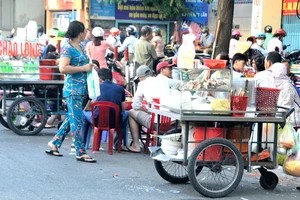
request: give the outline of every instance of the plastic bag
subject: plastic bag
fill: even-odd
[[[299,148],[296,154],[291,154],[293,155],[288,156],[284,163],[284,168],[283,168],[286,173],[293,176],[300,177],[300,155]]]
[[[93,67],[92,71],[88,72],[87,75],[87,79],[88,93],[89,97],[94,101],[99,95],[100,97],[100,92],[99,77],[97,72]]]
[[[279,147],[284,147],[282,148],[290,149],[294,147],[295,147],[296,141],[296,132],[290,123],[291,122],[286,122],[286,123],[282,131],[282,132],[279,137],[278,142]]]

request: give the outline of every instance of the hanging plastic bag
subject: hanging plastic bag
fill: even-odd
[[[294,148],[289,150],[288,155],[289,155],[285,161],[284,166],[284,171],[288,174],[293,176],[300,177],[300,130],[297,131],[295,141],[295,146]]]
[[[280,148],[281,147],[288,149],[292,149],[295,146],[296,142],[296,132],[290,123],[290,122],[287,121],[278,140],[278,144]]]
[[[87,74],[87,79],[88,93],[89,97],[93,100],[92,101],[96,100],[97,97],[100,96],[100,92],[99,77],[97,72],[94,68],[89,72]]]

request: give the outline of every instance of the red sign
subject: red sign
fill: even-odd
[[[296,15],[297,6],[298,0],[283,0],[282,15]],[[298,10],[300,14],[300,5],[299,3]]]
[[[19,55],[27,57],[27,56],[34,57],[39,57],[40,53],[39,51],[40,49],[40,45],[37,43],[29,43],[31,42],[20,43],[8,41],[0,41],[0,56],[15,56]]]

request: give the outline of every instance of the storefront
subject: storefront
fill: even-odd
[[[299,34],[300,26],[300,19],[296,12],[298,1],[299,0],[283,0],[282,13],[282,28],[287,32],[287,36],[283,39],[283,43],[286,45],[290,45],[287,49],[287,51],[291,51],[295,49],[300,49],[299,44],[300,32]],[[299,11],[300,13],[300,8]]]
[[[52,28],[58,28],[59,30],[66,31],[70,22],[74,20],[77,20],[84,21],[84,16],[83,1],[81,0],[46,0],[46,30],[48,30]]]
[[[155,26],[159,27],[162,35],[166,42],[168,42],[170,37],[174,31],[174,20],[172,21],[163,18],[154,7],[144,6],[141,1],[137,0],[129,0],[121,4],[114,4],[106,3],[102,1],[95,0],[91,0],[91,7],[90,11],[91,27],[100,26],[105,30],[106,35],[110,34],[109,33],[109,29],[114,26],[119,28],[122,32],[121,37],[122,41],[125,37],[125,30],[128,25],[132,25],[136,26],[138,31],[143,25]],[[183,19],[186,19],[190,21],[194,21],[202,25],[206,25],[208,17],[207,14],[207,6],[206,2],[201,2],[195,1],[194,3],[190,1],[186,1],[186,5],[193,8],[194,10],[200,14],[197,16],[183,16]]]

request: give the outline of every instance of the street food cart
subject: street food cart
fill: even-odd
[[[0,122],[4,127],[9,128],[16,133],[20,135],[37,135],[44,127],[49,115],[56,114],[61,115],[66,114],[66,107],[63,102],[62,95],[63,82],[64,76],[59,71],[55,60],[39,60],[40,50],[39,40],[28,41],[15,39],[2,39],[0,42],[0,85],[1,92],[0,115]]]
[[[274,189],[278,182],[278,176],[266,169],[273,169],[277,167],[277,138],[278,132],[276,127],[284,125],[287,117],[294,110],[282,108],[279,110],[274,107],[270,110],[258,109],[254,105],[248,106],[246,101],[246,109],[233,109],[234,104],[233,96],[237,96],[236,92],[232,91],[232,72],[228,69],[216,70],[218,74],[209,69],[203,73],[203,70],[195,69],[185,69],[181,75],[183,82],[183,86],[178,97],[180,100],[180,106],[176,109],[176,103],[172,102],[172,106],[164,104],[161,98],[160,104],[152,102],[149,111],[157,116],[157,134],[161,123],[161,116],[168,117],[174,120],[180,121],[182,129],[182,133],[154,137],[161,146],[151,146],[149,149],[157,171],[162,178],[172,183],[187,183],[189,180],[196,191],[205,196],[214,198],[226,196],[236,189],[242,178],[245,169],[249,172],[252,166],[260,166],[259,169],[261,176],[259,181],[262,187],[266,189]],[[207,81],[214,78],[219,79],[216,81],[222,81],[222,87],[209,88],[202,80]],[[232,131],[232,127],[238,130],[235,139],[227,137]],[[263,130],[266,123],[275,127],[264,134]],[[203,98],[203,92],[208,92],[214,99]],[[166,146],[165,140],[172,140],[173,136],[173,144]],[[210,105],[216,100],[223,105]],[[177,148],[173,149],[178,143],[182,143]],[[213,107],[219,107],[222,109],[210,109]],[[244,95],[250,90],[246,89]],[[229,110],[227,105],[223,106],[229,102]],[[256,129],[256,135],[252,132]],[[173,102],[177,99],[172,97]],[[228,86],[224,87],[223,82]],[[199,77],[204,79],[199,81]],[[191,131],[193,125],[195,129]],[[250,131],[247,134],[245,130]],[[197,101],[196,105],[193,101]]]

